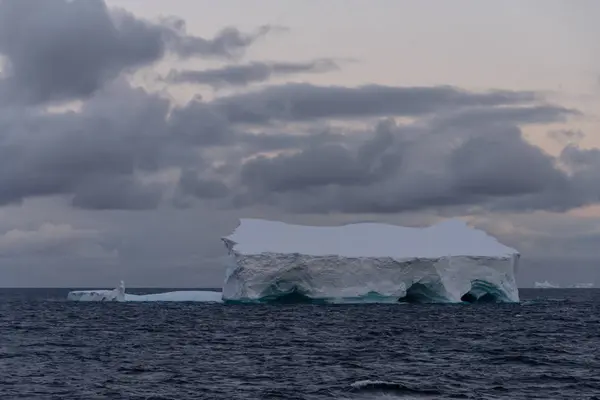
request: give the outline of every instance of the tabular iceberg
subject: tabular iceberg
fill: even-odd
[[[472,228],[461,220],[450,220],[425,228],[412,228],[373,223],[363,223],[332,227],[302,226],[257,219],[242,219],[233,233],[222,239],[228,251],[229,261],[223,291],[223,300],[227,302],[308,302],[341,303],[388,302],[456,303],[461,302],[519,302],[519,296],[515,276],[520,255],[516,250],[503,245],[483,231]]]
[[[112,290],[90,290],[72,291],[67,294],[67,299],[73,301],[81,301],[102,302],[107,301],[130,302],[221,302],[221,293],[214,291],[178,291],[141,295],[129,294],[125,293],[125,286],[122,280],[119,286]]]

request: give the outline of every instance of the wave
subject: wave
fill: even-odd
[[[407,384],[396,382],[392,382],[377,380],[363,380],[352,383],[350,387],[350,392],[357,393],[382,394],[389,394],[406,396],[407,395],[418,396],[422,399],[422,396],[439,396],[443,394],[439,390],[431,388],[421,388],[413,387]]]
[[[297,288],[294,288],[290,290],[267,294],[257,299],[247,299],[229,300],[225,300],[225,303],[230,304],[239,304],[250,303],[261,304],[259,303],[268,304],[323,304],[328,303],[323,299],[314,299],[308,296],[301,290]]]

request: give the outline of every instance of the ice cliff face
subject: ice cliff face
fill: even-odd
[[[336,227],[317,227],[295,226],[276,222],[257,220],[242,220],[235,232],[223,240],[229,252],[229,264],[223,289],[223,300],[239,302],[358,302],[476,302],[481,301],[518,302],[519,298],[515,277],[519,256],[517,251],[502,245],[483,232],[469,227],[461,221],[449,221],[426,228],[409,228],[378,224],[359,224]]]

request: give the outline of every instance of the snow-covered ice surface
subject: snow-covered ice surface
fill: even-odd
[[[74,291],[68,292],[67,299],[73,301],[108,301],[131,302],[222,302],[222,293],[214,291],[178,291],[141,295],[129,294],[125,293],[125,289],[124,282],[121,282],[118,288],[111,290],[94,290]]]
[[[234,232],[223,240],[229,251],[229,260],[223,292],[223,300],[236,302],[305,301],[318,301],[339,303],[388,302],[469,302],[484,301],[517,302],[519,298],[515,275],[518,266],[519,252],[502,244],[484,232],[470,227],[461,220],[450,220],[425,228],[412,228],[372,223],[355,224],[333,227],[320,227],[291,225],[280,222],[243,218]]]
[[[170,292],[143,295],[125,294],[125,301],[132,302],[222,302],[222,295],[220,292],[212,291],[176,291]]]
[[[323,256],[334,255],[344,257],[436,258],[448,256],[486,256],[490,257],[509,256],[518,252],[500,243],[483,231],[471,228],[464,221],[452,219],[425,228],[416,228],[377,223],[361,223],[338,226],[330,226],[318,227],[314,226],[292,225],[281,222],[256,219],[242,219],[233,233],[224,239],[236,243],[235,252],[246,255],[268,253],[296,253],[313,256]]]

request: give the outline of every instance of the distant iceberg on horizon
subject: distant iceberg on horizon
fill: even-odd
[[[449,220],[424,228],[413,228],[377,223],[361,223],[338,226],[319,227],[287,224],[282,222],[254,219],[242,219],[233,233],[223,239],[228,251],[229,261],[223,292],[224,302],[312,302],[335,303],[386,303],[405,302],[428,303],[519,302],[519,296],[515,276],[520,256],[518,251],[502,244],[481,230],[475,229],[460,220]]]
[[[554,284],[546,280],[547,281],[539,282],[535,282],[534,284],[534,288],[541,289],[553,289],[560,288],[560,286],[556,284]]]
[[[576,283],[576,284],[569,286],[569,288],[582,289],[590,289],[595,287],[594,283]]]
[[[470,227],[462,220],[449,220],[424,228],[413,228],[377,223],[360,223],[338,226],[307,226],[257,219],[242,219],[233,233],[222,239],[228,251],[226,276],[222,292],[206,291],[183,291],[142,295],[125,294],[124,282],[114,290],[74,291],[68,294],[68,301],[192,301],[238,303],[446,303],[519,302],[519,295],[515,277],[520,256],[518,251],[502,244],[483,231]]]

